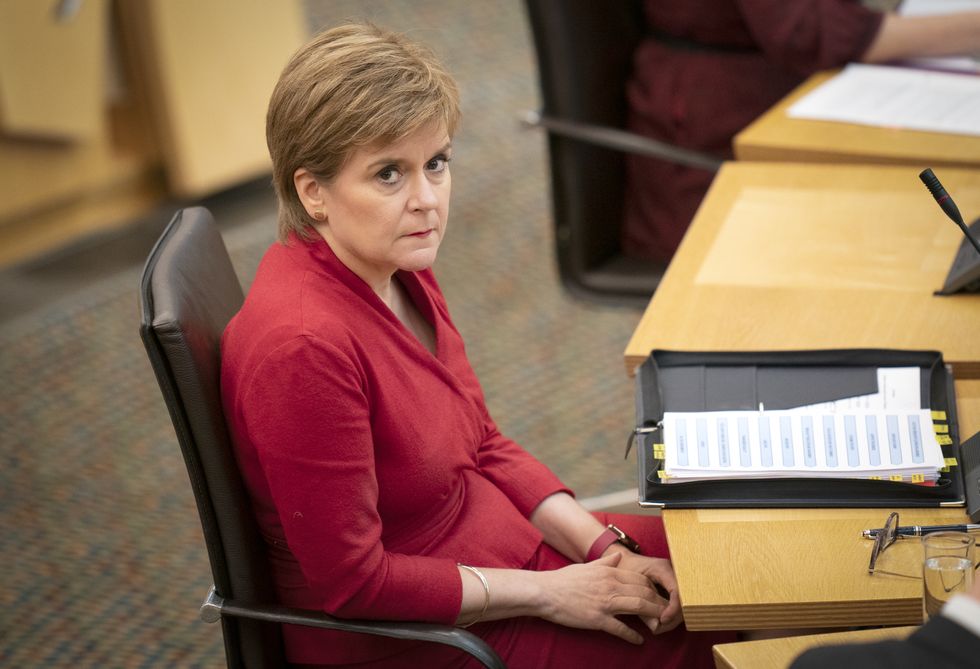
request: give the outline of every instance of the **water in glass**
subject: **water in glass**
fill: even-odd
[[[925,618],[931,617],[936,614],[945,602],[955,594],[966,590],[971,586],[974,573],[972,561],[966,558],[954,556],[937,556],[927,558],[924,562],[923,570],[924,586],[924,596],[923,603]]]

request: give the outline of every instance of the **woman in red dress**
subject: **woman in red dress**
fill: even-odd
[[[242,309],[229,324],[222,341],[222,394],[238,458],[268,548],[279,598],[285,604],[351,618],[429,621],[467,626],[491,644],[510,667],[712,667],[711,645],[733,635],[688,633],[683,627],[679,596],[659,518],[588,514],[552,472],[496,428],[431,268],[447,228],[454,135],[459,115],[457,85],[426,49],[374,26],[348,25],[319,34],[290,60],[273,94],[266,121],[279,206],[280,239],[267,250]],[[284,630],[288,660],[303,665],[416,668],[473,666],[468,656],[440,645],[288,626]]]

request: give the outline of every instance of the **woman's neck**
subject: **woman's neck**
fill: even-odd
[[[386,295],[381,292],[377,294],[399,319],[406,328],[434,355],[436,346],[435,333],[432,325],[424,317],[416,306],[407,290],[399,279],[393,276],[388,283]]]

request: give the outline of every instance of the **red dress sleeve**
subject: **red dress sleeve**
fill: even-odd
[[[501,434],[494,423],[488,420],[486,437],[478,452],[478,465],[483,475],[505,494],[519,511],[527,518],[539,504],[547,497],[558,492],[564,492],[574,497],[573,492],[563,484],[551,470],[516,443]]]

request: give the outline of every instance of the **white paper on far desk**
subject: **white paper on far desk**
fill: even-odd
[[[849,64],[844,70],[791,105],[787,112],[790,117],[853,123],[864,125],[956,134],[980,135],[980,77],[969,75],[896,67],[856,64]]]
[[[731,478],[825,477],[898,479],[917,482],[935,481],[944,462],[942,451],[935,437],[930,410],[920,409],[919,368],[882,368],[878,370],[879,391],[874,394],[787,410],[703,412],[665,412],[663,419],[665,482]]]
[[[980,11],[980,0],[903,0],[896,12],[902,15],[914,16],[947,14],[971,11]]]

